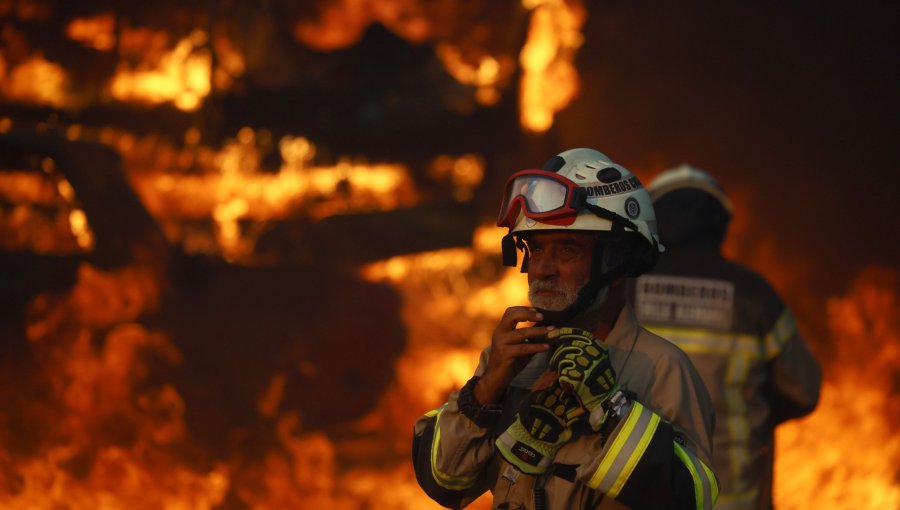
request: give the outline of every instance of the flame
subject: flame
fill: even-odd
[[[196,29],[191,35],[180,40],[172,51],[162,56],[155,67],[145,63],[132,70],[126,62],[120,62],[119,68],[110,85],[111,94],[118,100],[145,102],[152,104],[171,102],[180,110],[191,111],[199,108],[203,100],[211,91],[212,58],[208,49],[203,48],[207,40],[207,33]]]
[[[148,385],[151,357],[177,366],[181,354],[164,334],[148,330],[133,320],[158,306],[159,276],[156,268],[134,265],[116,271],[104,271],[84,263],[79,270],[74,288],[65,295],[42,294],[30,305],[26,331],[42,370],[32,378],[17,381],[16,392],[3,391],[6,426],[0,434],[0,506],[7,508],[140,508],[207,509],[222,502],[230,477],[224,464],[205,469],[193,469],[180,452],[187,440],[183,420],[184,404],[176,390],[168,384]],[[36,391],[47,396],[35,402],[32,397]],[[27,437],[15,432],[25,426],[29,431]]]
[[[847,296],[834,298],[828,301],[827,314],[835,348],[834,361],[825,364],[826,380],[817,412],[802,420],[790,422],[777,430],[776,501],[778,508],[896,508],[900,502],[900,486],[897,481],[900,458],[900,439],[893,433],[900,405],[894,390],[900,370],[900,352],[898,294],[900,278],[894,269],[872,268],[863,272]],[[473,367],[464,363],[467,357],[474,359],[478,350],[475,346],[489,343],[486,333],[507,304],[522,302],[527,291],[523,276],[513,269],[476,276],[479,259],[491,252],[495,258],[499,241],[498,229],[484,225],[474,233],[473,249],[447,250],[391,259],[366,267],[366,277],[391,282],[401,290],[408,304],[403,316],[410,329],[410,347],[398,363],[397,385],[386,397],[380,412],[394,414],[398,423],[409,422],[417,410],[433,408],[447,392],[460,386]],[[394,399],[396,409],[387,412],[387,401]],[[457,323],[467,325],[461,330],[452,329]],[[447,359],[447,364],[435,363],[435,358]],[[391,422],[382,416],[379,425]]]
[[[438,156],[431,161],[428,168],[428,174],[435,182],[449,181],[453,187],[453,195],[456,200],[462,202],[467,202],[471,200],[475,189],[481,182],[484,176],[484,165],[483,158],[474,154],[465,154],[457,158],[447,155]]]
[[[513,71],[514,67],[512,59],[504,55],[497,56],[483,55],[477,58],[477,64],[472,64],[465,59],[461,49],[448,43],[441,43],[436,46],[435,53],[442,62],[448,73],[460,83],[476,87],[476,100],[483,105],[493,105],[499,101],[501,94],[500,88],[505,85]]]
[[[298,412],[279,410],[286,383],[284,372],[272,374],[270,386],[256,399],[259,416],[276,429],[274,440],[253,460],[236,453],[204,462],[191,457],[195,449],[184,422],[185,404],[174,385],[153,378],[156,365],[179,366],[182,355],[165,333],[145,325],[141,319],[158,308],[163,278],[157,267],[134,264],[111,271],[82,263],[70,292],[41,294],[28,306],[26,332],[39,372],[25,379],[0,372],[0,401],[6,411],[0,418],[0,506],[6,508],[130,508],[205,509],[236,505],[252,509],[309,508],[439,508],[417,486],[408,457],[410,425],[423,411],[437,407],[470,376],[497,320],[507,305],[526,303],[527,283],[517,269],[498,266],[501,230],[487,224],[473,232],[472,246],[401,256],[367,265],[360,272],[366,280],[391,283],[405,299],[402,312],[408,331],[408,348],[396,362],[396,378],[370,414],[336,432],[307,431]],[[183,225],[191,220],[212,220],[209,251],[237,261],[253,256],[258,226],[273,220],[303,218],[315,221],[333,215],[414,206],[422,200],[405,165],[397,163],[370,163],[345,157],[334,164],[316,163],[316,146],[303,136],[285,136],[276,141],[268,131],[245,128],[220,148],[202,146],[198,129],[187,131],[181,148],[154,134],[141,138],[109,128],[97,129],[72,125],[65,130],[66,138],[99,140],[121,150],[129,176],[146,204],[170,234],[192,248],[206,244]],[[900,405],[894,392],[900,367],[897,333],[897,271],[873,268],[861,274],[848,294],[828,301],[827,312],[834,347],[819,408],[813,415],[778,428],[776,501],[782,508],[895,508],[900,506],[900,444],[894,432]],[[223,89],[244,72],[244,60],[226,38],[198,31],[172,45],[167,33],[124,26],[116,41],[114,20],[106,14],[75,20],[66,27],[67,37],[103,52],[115,48],[124,57],[109,88],[116,99],[154,104],[169,102],[186,111],[197,110],[213,88]],[[327,4],[316,21],[296,24],[294,36],[312,48],[328,51],[353,45],[374,20],[413,43],[434,40],[436,55],[456,81],[474,87],[480,104],[494,104],[515,70],[512,57],[471,49],[436,34],[425,4],[408,1],[341,0]],[[579,91],[573,56],[582,44],[583,2],[558,0],[522,0],[531,14],[527,40],[519,54],[521,126],[542,133]],[[74,246],[89,250],[94,239],[68,181],[39,179],[24,173],[0,173],[0,195],[12,205],[0,223],[0,241],[43,254],[58,251],[45,240],[67,231]],[[809,264],[780,257],[774,243],[755,232],[747,192],[731,190],[737,212],[726,252],[772,275],[776,287],[796,295],[810,272]],[[12,65],[0,60],[0,91],[12,100],[63,107],[73,103],[70,78],[63,69],[36,53]],[[484,176],[484,160],[476,154],[435,156],[426,170],[434,181],[450,183],[457,201],[469,201]],[[45,19],[52,13],[38,2],[15,2],[19,19]],[[61,197],[67,205],[45,225],[35,223],[39,206],[56,204]],[[263,168],[267,152],[278,150],[281,167]],[[490,508],[488,494],[470,508]],[[0,131],[10,130],[11,120],[1,118]]]
[[[372,163],[346,157],[331,165],[314,164],[317,147],[303,136],[286,135],[274,143],[269,131],[244,128],[219,150],[199,144],[199,131],[193,129],[185,133],[185,146],[177,148],[154,134],[139,138],[129,133],[108,128],[98,129],[72,124],[63,131],[68,139],[95,141],[110,145],[122,154],[124,170],[145,205],[161,224],[171,241],[182,244],[188,252],[224,255],[227,260],[248,262],[253,257],[257,239],[272,221],[300,218],[317,221],[330,216],[388,210],[418,205],[420,197],[408,168],[400,163]],[[18,249],[28,246],[41,253],[72,252],[74,243],[88,250],[93,244],[93,234],[79,203],[56,205],[64,216],[54,219],[53,228],[37,226],[42,217],[34,211],[36,207],[48,208],[57,193],[70,202],[74,192],[64,179],[54,185],[38,176],[20,172],[5,171],[0,174],[0,196],[13,205],[13,214],[0,217],[0,243]],[[458,201],[467,201],[483,177],[483,159],[475,154],[464,154],[458,157],[438,156],[428,167],[434,181],[449,181]],[[281,164],[277,170],[265,169],[263,160],[267,152],[278,150]],[[71,237],[73,244],[58,245],[65,236]],[[206,220],[212,220],[213,229],[200,226]]]
[[[474,372],[480,350],[490,342],[490,331],[507,305],[526,302],[527,280],[514,268],[501,268],[497,263],[502,230],[486,224],[473,232],[472,247],[441,250],[392,258],[365,266],[360,273],[368,280],[392,283],[404,297],[402,314],[408,329],[408,347],[396,363],[396,378],[372,412],[336,436],[305,430],[300,414],[278,410],[285,384],[279,373],[258,400],[260,415],[275,422],[276,442],[255,461],[237,456],[200,467],[183,457],[190,443],[183,421],[184,403],[171,384],[146,385],[151,371],[145,357],[151,355],[177,366],[181,354],[163,333],[150,330],[134,321],[158,305],[159,278],[153,269],[135,265],[111,272],[82,264],[75,288],[64,296],[41,295],[29,309],[28,337],[43,356],[43,377],[58,401],[23,409],[23,417],[53,424],[37,452],[18,451],[9,432],[0,432],[0,506],[19,508],[44,508],[65,504],[72,508],[214,508],[230,497],[250,509],[302,508],[440,508],[418,488],[408,457],[410,425],[423,411],[437,407]],[[890,389],[900,364],[897,336],[897,272],[874,269],[862,274],[847,296],[832,299],[827,307],[838,360],[850,361],[831,365],[818,412],[804,420],[781,427],[778,432],[776,501],[785,508],[897,507],[900,492],[895,481],[900,449],[884,410],[896,413],[899,404]],[[277,175],[259,173],[261,133],[243,129],[227,148],[208,156],[218,170],[218,184],[237,177],[230,196],[247,199],[254,194],[234,192],[259,178],[278,179]],[[304,138],[290,137],[278,142],[284,164],[299,173],[325,168],[311,165],[316,148]],[[204,215],[232,207],[231,218],[251,216],[263,205],[225,201],[205,209]],[[32,183],[16,190],[23,199],[38,200],[52,191],[68,197],[72,191],[62,184],[50,189]],[[303,190],[328,195],[337,189],[333,167],[323,183],[308,175]],[[153,149],[137,139],[111,139],[137,152]],[[847,430],[861,431],[866,440],[833,441],[848,436]],[[490,508],[490,494],[472,504],[475,509]],[[122,437],[109,433],[124,423],[131,432]],[[181,189],[188,181],[172,180],[171,189]],[[391,186],[373,188],[391,194]],[[822,480],[832,481],[824,490]]]
[[[91,251],[94,244],[94,235],[68,181],[55,170],[53,161],[46,157],[41,164],[43,172],[8,170],[0,171],[0,206],[8,205],[12,212],[8,214],[0,213],[0,248],[11,251],[30,251],[42,254],[54,254]]]
[[[435,30],[435,20],[430,18],[426,7],[417,2],[378,2],[370,0],[343,0],[328,3],[321,9],[317,18],[298,22],[294,30],[295,38],[308,46],[321,51],[332,51],[347,47],[359,41],[366,27],[375,22],[380,22],[393,32],[415,44],[431,39],[436,40],[435,53],[451,76],[459,82],[476,88],[476,100],[480,105],[496,104],[515,69],[512,58],[501,53],[494,55],[482,48],[475,49],[458,42],[451,42]],[[554,114],[566,106],[578,94],[578,74],[574,64],[574,55],[584,40],[580,32],[586,17],[586,10],[579,0],[522,0],[522,6],[532,12],[527,39],[519,54],[522,76],[520,84],[520,123],[527,131],[544,132],[552,127]]]
[[[317,220],[333,215],[408,207],[418,203],[418,196],[408,170],[404,165],[392,163],[373,164],[345,159],[333,165],[313,165],[316,148],[307,138],[287,135],[277,142],[282,164],[276,172],[264,172],[262,166],[263,148],[271,144],[268,132],[244,128],[218,152],[202,147],[193,147],[194,156],[189,156],[202,171],[189,174],[182,172],[159,172],[159,160],[146,161],[138,161],[159,146],[153,143],[139,149],[128,163],[135,186],[152,213],[165,221],[206,218],[213,218],[216,225],[215,244],[229,260],[238,260],[251,255],[260,230],[249,231],[241,227],[242,219],[259,222],[300,217]],[[124,144],[133,146],[136,142],[125,139]],[[478,172],[470,169],[460,173]],[[170,154],[166,158],[181,157]]]
[[[585,8],[578,2],[567,2],[563,0],[523,0],[523,6],[532,10],[528,38],[519,55],[519,61],[523,71],[520,86],[520,123],[527,131],[544,132],[552,127],[554,114],[566,106],[578,94],[578,74],[574,64],[575,53],[584,41],[580,31],[586,16]]]
[[[69,93],[70,79],[67,72],[59,65],[45,59],[42,53],[37,52],[11,68],[6,68],[6,62],[0,56],[0,90],[5,97],[15,101],[59,107],[64,107],[73,104],[74,100]]]
[[[109,51],[113,49],[115,44],[115,19],[112,13],[107,13],[85,18],[76,18],[72,20],[66,28],[66,35],[71,39],[80,42],[86,46],[102,51]]]
[[[322,51],[332,51],[349,46],[359,41],[365,29],[373,22],[379,22],[398,35],[412,42],[423,42],[431,31],[431,26],[417,2],[404,1],[360,0],[337,0],[321,6],[319,16],[314,20],[303,20],[297,23],[294,29],[294,36],[307,46]]]
[[[356,1],[345,0],[328,3],[314,20],[304,20],[297,23],[294,33],[295,37],[304,44],[321,51],[332,51],[347,47],[358,42],[366,28],[375,21],[381,23],[397,35],[415,43],[420,43],[430,39],[437,39],[435,46],[435,55],[440,59],[448,73],[460,83],[476,87],[476,101],[483,105],[493,105],[500,99],[501,89],[506,85],[514,70],[514,60],[507,55],[490,55],[483,49],[450,42],[435,30],[435,19],[427,11],[430,7],[413,2]]]
[[[895,390],[900,369],[900,302],[900,275],[893,269],[871,266],[859,275],[847,295],[830,299],[827,304],[828,323],[835,351],[832,363],[826,367],[826,378],[818,408],[811,416],[780,426],[776,432],[777,438],[775,500],[778,508],[792,509],[811,508],[849,509],[864,508],[900,508],[900,437],[896,433],[897,419],[900,414],[900,401]]]

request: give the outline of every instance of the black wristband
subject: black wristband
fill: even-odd
[[[480,377],[474,375],[461,389],[457,401],[458,407],[461,413],[472,421],[478,426],[482,428],[489,428],[493,426],[500,417],[502,413],[502,406],[498,405],[483,405],[478,402],[474,394],[474,389]]]

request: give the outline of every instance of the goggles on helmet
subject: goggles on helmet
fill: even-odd
[[[527,217],[546,224],[565,226],[573,224],[579,212],[584,209],[587,197],[586,193],[573,182],[560,174],[543,170],[523,170],[513,174],[506,183],[497,223],[498,226],[512,228],[521,212]]]

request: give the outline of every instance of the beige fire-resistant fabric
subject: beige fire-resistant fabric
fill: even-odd
[[[417,471],[430,470],[430,475],[444,488],[470,492],[460,504],[464,507],[486,489],[492,490],[495,508],[503,502],[510,508],[534,509],[534,483],[542,484],[547,496],[547,508],[557,509],[578,508],[626,508],[615,500],[588,486],[597,471],[603,455],[604,440],[598,433],[586,433],[575,437],[561,448],[554,459],[554,463],[574,467],[574,481],[553,474],[545,475],[541,481],[516,470],[501,457],[494,448],[495,431],[479,427],[460,412],[457,404],[458,392],[454,392],[444,406],[425,415],[416,422],[414,433],[420,438],[430,422],[434,424],[434,438],[431,445],[419,446],[432,448],[430,466],[416,465]],[[640,327],[630,306],[626,305],[620,313],[613,329],[605,340],[620,385],[636,395],[635,400],[673,426],[676,442],[681,444],[684,450],[707,466],[712,466],[712,437],[715,424],[712,404],[703,382],[686,355],[676,346]],[[475,375],[482,375],[490,353],[489,347],[483,352]],[[515,410],[504,409],[506,416],[513,415]],[[701,507],[709,508],[709,500]]]

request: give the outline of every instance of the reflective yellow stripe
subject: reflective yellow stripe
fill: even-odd
[[[648,330],[674,343],[687,353],[712,354],[728,355],[735,351],[748,355],[753,359],[760,355],[760,339],[755,335],[724,332],[715,332],[707,329],[645,325]]]
[[[728,432],[728,438],[726,452],[728,460],[728,467],[720,465],[720,469],[730,469],[730,477],[734,490],[742,490],[749,481],[747,477],[742,474],[745,468],[751,461],[749,445],[751,428],[748,418],[747,402],[743,392],[750,368],[750,361],[743,355],[735,352],[729,359],[725,381],[721,386],[727,408],[727,412],[721,424]]]
[[[435,424],[433,440],[431,447],[431,454],[430,461],[432,474],[436,483],[442,487],[451,490],[464,490],[473,486],[475,481],[476,476],[467,477],[455,476],[440,471],[437,467],[437,454],[440,442],[440,418],[447,404],[436,410],[426,413],[426,416],[435,416]]]
[[[710,482],[710,494],[711,492],[710,507],[716,504],[719,494],[719,489],[717,479],[715,475],[711,469],[704,463],[698,459],[697,459],[704,472],[706,477]]]
[[[607,494],[613,498],[617,497],[639,461],[642,457],[656,430],[660,419],[658,415],[652,414],[651,421],[647,429],[641,436],[637,446],[629,457],[625,467],[617,479],[616,482]]]
[[[676,456],[678,457],[689,471],[693,480],[696,506],[697,510],[710,510],[718,497],[718,487],[717,482],[713,473],[704,463],[694,456],[677,443],[673,443]]]
[[[642,457],[658,427],[661,418],[635,401],[632,408],[608,449],[603,453],[603,457],[596,471],[588,482],[589,487],[597,489],[611,497],[617,497]]]
[[[789,309],[785,308],[781,315],[776,322],[772,329],[765,338],[766,353],[767,359],[772,359],[780,353],[783,346],[797,331],[796,319]]]
[[[597,490],[604,476],[609,470],[618,453],[621,449],[637,423],[639,415],[632,410],[627,417],[622,427],[606,454],[601,461],[597,470],[588,482],[588,486]]]

